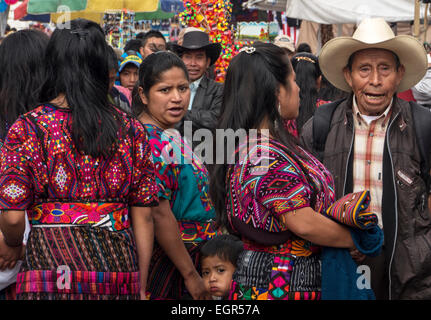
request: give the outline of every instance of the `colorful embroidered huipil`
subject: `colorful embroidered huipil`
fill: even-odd
[[[159,189],[159,198],[169,200],[172,211],[177,220],[182,238],[196,267],[199,268],[198,252],[201,242],[211,238],[217,233],[213,228],[213,220],[216,215],[208,193],[208,171],[202,163],[180,136],[171,133],[153,125],[145,124],[153,156],[156,179]],[[151,299],[180,299],[184,292],[184,286],[182,277],[160,247],[156,245],[151,262],[148,281],[148,290],[151,294]]]
[[[10,129],[2,149],[0,173],[0,210],[26,210],[32,227],[26,249],[26,259],[18,276],[17,293],[20,299],[139,299],[139,271],[136,247],[131,229],[128,210],[132,206],[150,206],[159,204],[150,149],[145,131],[140,123],[118,110],[116,116],[121,125],[118,137],[116,150],[110,158],[94,158],[77,151],[71,136],[71,112],[67,109],[62,109],[50,104],[45,104],[20,117]],[[59,286],[57,280],[67,270],[69,285]]]
[[[322,164],[311,155],[298,147],[294,154],[281,144],[273,140],[250,142],[248,147],[241,146],[238,151],[239,161],[228,170],[226,206],[228,217],[233,227],[240,235],[244,243],[245,250],[238,259],[238,267],[233,276],[230,298],[235,300],[250,299],[274,300],[283,299],[320,299],[321,274],[319,257],[320,248],[290,232],[284,224],[282,218],[284,214],[295,214],[294,210],[310,207],[317,212],[324,212],[335,200],[332,177]],[[296,156],[300,152],[302,157]]]

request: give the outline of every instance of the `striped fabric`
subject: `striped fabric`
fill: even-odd
[[[70,281],[68,285],[64,287],[57,285],[63,281],[58,282],[65,273],[61,273],[57,271],[47,270],[34,270],[18,274],[17,281],[17,293],[28,292],[34,292],[72,294],[107,295],[116,295],[139,294],[140,288],[140,280],[139,272],[106,272],[84,271],[72,271],[68,273]]]
[[[36,299],[139,299],[140,286],[138,261],[135,242],[131,229],[113,232],[103,228],[94,228],[87,226],[71,227],[32,228],[26,247],[26,258],[17,277],[17,299]],[[70,284],[70,289],[60,284]],[[67,275],[71,276],[67,280]]]
[[[370,190],[371,199],[369,211],[376,213],[378,217],[378,224],[382,229],[381,205],[383,189],[383,182],[382,178],[383,172],[383,152],[387,125],[391,115],[391,104],[382,115],[368,124],[364,116],[360,114],[358,107],[356,103],[356,99],[354,96],[353,101],[353,105],[355,133],[354,150],[353,176],[354,184],[353,192],[358,192],[364,190]]]
[[[14,283],[0,291],[0,301],[5,300],[16,300],[16,283]]]
[[[148,279],[147,293],[150,300],[159,300],[182,299],[190,296],[184,285],[184,280],[180,273],[161,247],[156,243],[154,247],[153,253],[150,264]],[[196,268],[200,269],[199,253],[199,249],[204,242],[219,234],[214,228],[214,222],[208,222],[184,221],[178,221],[178,225],[182,240],[189,253]]]
[[[370,202],[370,196],[369,191],[361,191],[363,192],[351,193],[346,195],[337,201],[333,204],[328,209],[325,214],[335,220],[352,227],[356,227],[361,229],[365,229],[373,227],[377,224],[377,215],[367,210]]]
[[[183,278],[178,270],[164,251],[157,243],[155,243],[149,269],[147,285],[147,295],[150,300],[170,300],[191,299],[191,295],[187,292]],[[184,242],[185,246],[189,254],[196,269],[200,272],[200,267],[199,252],[202,242],[198,243]]]

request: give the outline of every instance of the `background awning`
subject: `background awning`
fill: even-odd
[[[243,3],[242,6],[249,9],[268,10],[273,11],[277,11],[282,12],[286,10],[286,0],[250,0]]]
[[[99,13],[107,11],[120,11],[125,9],[137,12],[151,12],[157,10],[159,1],[157,0],[81,0],[29,0],[27,8],[28,13],[33,14],[37,14],[56,13],[59,7],[66,6],[72,11],[78,11],[90,13]]]
[[[261,10],[271,10],[285,12],[289,18],[293,18],[310,21],[322,24],[333,24],[356,23],[366,17],[382,17],[388,22],[392,22],[413,21],[415,17],[415,0],[249,0],[242,5],[249,8],[255,8]],[[420,17],[424,16],[425,6],[421,6]]]
[[[158,10],[153,12],[136,12],[135,15],[135,21],[148,20],[162,20],[169,19],[175,16],[176,12],[169,12],[162,10],[163,0],[161,0],[158,5]]]
[[[309,0],[305,1],[299,0],[286,0],[286,5],[285,10],[289,17],[311,21],[323,24],[358,23],[364,18],[371,17],[379,17],[383,18],[388,22],[392,22],[413,21],[415,17],[415,0],[409,0],[342,0]],[[425,7],[421,6],[421,15],[423,18]]]

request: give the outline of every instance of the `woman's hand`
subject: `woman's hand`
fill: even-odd
[[[140,300],[149,300],[147,296],[146,290],[140,290]]]
[[[206,291],[203,279],[199,275],[197,272],[195,272],[189,276],[184,278],[185,285],[187,289],[192,296],[194,300],[211,300],[211,295]]]
[[[365,260],[366,256],[367,255],[362,254],[360,251],[355,248],[354,249],[350,249],[349,252],[352,257],[353,260],[358,264],[362,263]]]
[[[3,234],[0,231],[0,271],[3,271],[7,269],[11,269],[15,267],[17,261],[21,259],[23,255],[23,245],[16,247],[9,247],[5,242]]]
[[[184,278],[185,285],[189,292],[195,300],[211,299],[210,294],[206,292],[203,280],[198,273],[187,250],[181,237],[177,221],[171,209],[169,201],[164,199],[160,200],[159,207],[153,207],[152,211],[154,219],[154,224],[155,236],[159,244]]]

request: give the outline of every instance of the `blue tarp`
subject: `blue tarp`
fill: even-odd
[[[43,23],[49,23],[50,21],[50,14],[42,14],[38,15],[28,14],[21,19],[19,20],[24,21],[35,21]]]

